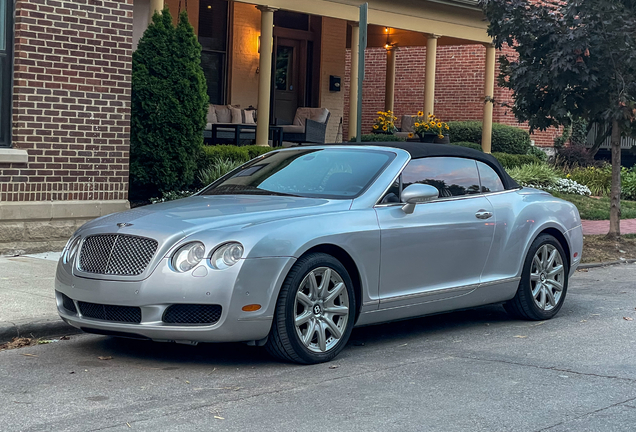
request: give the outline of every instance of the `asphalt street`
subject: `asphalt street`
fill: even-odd
[[[545,322],[512,321],[499,305],[354,330],[348,347],[333,363],[310,366],[299,366],[274,362],[262,349],[233,344],[191,346],[133,341],[90,335],[72,336],[69,340],[0,352],[0,426],[1,431],[412,431],[634,431],[636,427],[636,263],[578,272],[572,280],[565,306],[555,319]]]

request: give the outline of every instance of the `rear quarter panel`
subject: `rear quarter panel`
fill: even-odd
[[[497,194],[487,195],[488,200],[493,204],[495,216],[495,231],[490,254],[482,275],[482,282],[486,283],[521,276],[524,260],[532,242],[539,235],[545,230],[556,229],[563,235],[567,244],[566,254],[569,250],[569,261],[573,269],[577,263],[582,251],[582,236],[580,232],[581,223],[579,213],[575,206],[568,202],[554,197],[547,193],[533,189],[524,189]],[[572,255],[577,252],[577,259],[573,264]]]

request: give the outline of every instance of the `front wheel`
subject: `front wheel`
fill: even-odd
[[[524,264],[521,280],[515,297],[504,305],[507,312],[517,318],[532,320],[546,320],[555,316],[563,305],[567,293],[569,268],[566,254],[558,240],[549,234],[542,234],[535,239],[530,248]]]
[[[283,360],[304,364],[312,364],[330,361],[344,348],[352,331],[355,315],[355,299],[352,282],[346,269],[336,258],[323,253],[313,253],[302,258],[293,266],[283,285],[278,299],[273,323],[266,346],[269,353]]]

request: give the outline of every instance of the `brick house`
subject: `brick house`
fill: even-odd
[[[0,0],[3,33],[0,37],[1,122],[0,129],[0,253],[10,253],[25,250],[46,250],[59,249],[74,230],[88,219],[127,208],[129,112],[133,14],[133,0],[96,1],[92,0]]]
[[[132,52],[154,12],[167,6],[176,20],[178,12],[185,9],[202,46],[202,62],[211,103],[258,107],[258,118],[293,117],[296,107],[324,107],[332,113],[327,130],[327,142],[349,138],[348,121],[358,115],[353,105],[358,95],[350,91],[350,83],[358,78],[350,64],[357,47],[359,3],[348,0],[71,0],[0,0],[0,198],[0,254],[60,249],[75,229],[86,220],[128,208],[128,172]],[[390,103],[398,114],[412,114],[423,108],[447,120],[481,119],[487,127],[494,121],[509,122],[510,115],[483,100],[485,95],[497,96],[501,90],[494,88],[495,52],[486,31],[487,24],[475,0],[369,0],[369,49],[366,55],[368,63],[363,92],[362,124],[368,129],[374,112]],[[257,143],[266,144],[268,121],[257,122]],[[287,79],[274,85],[272,78],[284,67]],[[332,78],[341,78],[343,87],[336,90],[329,85]],[[485,131],[484,142],[491,140]]]

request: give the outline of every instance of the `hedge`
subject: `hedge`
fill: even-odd
[[[491,153],[501,164],[505,169],[509,169],[522,166],[527,164],[542,163],[541,159],[537,157],[532,155],[522,154],[510,154],[498,152]]]
[[[528,132],[519,128],[501,124],[493,123],[492,142],[492,151],[513,154],[526,154],[531,146]],[[464,142],[481,143],[482,131],[482,123],[475,121],[458,121],[456,122],[448,122],[451,143],[460,142]]]
[[[270,147],[253,145],[247,146],[218,145],[216,146],[203,146],[201,159],[199,162],[199,168],[206,168],[216,159],[227,159],[233,162],[246,162],[256,157],[276,149]]]
[[[473,142],[451,142],[450,144],[469,148],[474,149],[480,151],[482,151],[482,149],[481,145]]]

